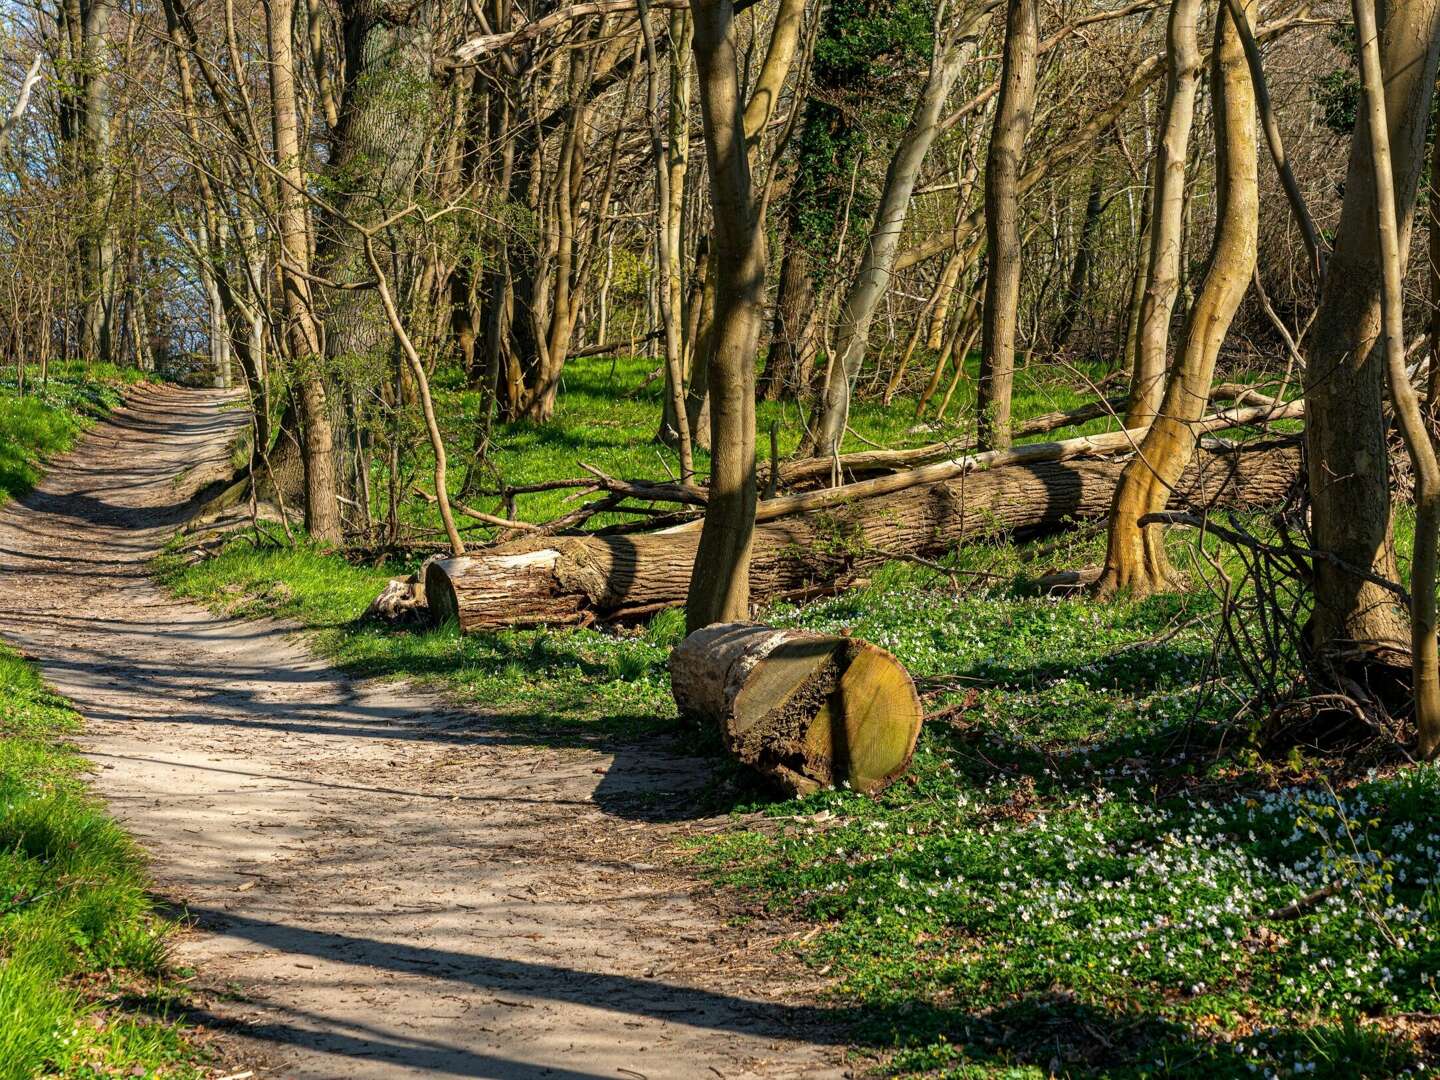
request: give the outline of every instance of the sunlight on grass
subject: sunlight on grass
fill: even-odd
[[[84,790],[84,761],[63,740],[79,723],[64,701],[46,691],[33,670],[11,651],[0,646],[0,1079],[21,1080],[41,1075],[151,1074],[162,1068],[167,1076],[198,1075],[178,1025],[163,1020],[176,992],[167,985],[165,926],[153,913],[139,852],[122,830]],[[134,1010],[137,1003],[158,1016],[151,1020]]]

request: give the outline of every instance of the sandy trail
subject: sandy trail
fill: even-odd
[[[355,683],[309,656],[282,625],[224,618],[170,598],[147,579],[145,565],[185,513],[185,501],[243,419],[214,393],[151,388],[95,430],[30,497],[0,512],[0,632],[31,656],[88,721],[84,746],[98,766],[98,789],[150,853],[161,894],[194,914],[199,929],[178,941],[179,961],[198,967],[197,1019],[230,1032],[233,1054],[259,1075],[355,1078],[433,1076],[509,1078],[838,1077],[845,1074],[823,1010],[797,1003],[783,967],[733,953],[737,942],[695,898],[692,883],[643,861],[666,826],[625,819],[597,791],[671,790],[693,762],[640,748],[612,756],[536,745],[404,688]]]

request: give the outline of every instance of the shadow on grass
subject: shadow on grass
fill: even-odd
[[[1221,1077],[1253,1075],[1272,1064],[1314,1063],[1307,1075],[1322,1077],[1394,1075],[1415,1062],[1413,1046],[1358,1022],[1269,1028],[1237,1043],[1207,1039],[1144,1008],[1117,1008],[1086,1002],[1064,988],[1018,988],[1001,1004],[980,1010],[904,996],[863,1007],[767,1000],[695,984],[715,980],[673,979],[569,968],[536,957],[523,959],[350,935],[213,908],[173,912],[205,931],[350,970],[358,981],[422,977],[453,995],[499,992],[537,1007],[583,1007],[578,1020],[599,1030],[578,1040],[573,1056],[524,1061],[525,1047],[502,1048],[488,1038],[482,1011],[467,1025],[424,1035],[394,1025],[380,1012],[365,1019],[327,1015],[320,1001],[308,1008],[258,999],[242,1021],[201,1001],[178,1007],[139,995],[121,1004],[138,1012],[163,1008],[167,1016],[276,1047],[308,1048],[333,1057],[337,1070],[345,1059],[384,1061],[432,1074],[518,1080],[559,1077],[581,1080],[601,1076],[585,1063],[582,1045],[603,1038],[606,1028],[642,1021],[805,1044],[855,1047],[885,1074],[971,1075],[966,1071],[1026,1067],[1071,1077]]]

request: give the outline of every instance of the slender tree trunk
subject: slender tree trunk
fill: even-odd
[[[1036,0],[1009,0],[1000,91],[987,162],[985,185],[985,215],[989,261],[983,309],[982,352],[977,398],[977,426],[982,447],[1003,448],[1010,444],[1010,419],[1021,272],[1021,241],[1018,216],[1020,167],[1035,105],[1038,41],[1038,14]]]
[[[1173,576],[1158,527],[1141,528],[1142,516],[1163,510],[1177,480],[1193,456],[1197,439],[1192,424],[1203,415],[1218,353],[1246,291],[1256,263],[1259,206],[1257,134],[1254,91],[1233,16],[1223,7],[1217,18],[1216,41],[1212,57],[1212,88],[1217,145],[1218,219],[1209,268],[1187,320],[1183,341],[1169,373],[1159,411],[1118,485],[1112,507],[1106,563],[1096,591],[1107,596],[1123,591],[1139,597],[1168,587]],[[1252,18],[1256,0],[1247,0],[1244,18]]]
[[[766,258],[762,216],[752,189],[743,117],[732,0],[696,0],[693,9],[695,54],[713,208],[716,291],[715,319],[709,332],[708,367],[711,408],[712,465],[707,508],[687,600],[687,628],[691,631],[715,622],[745,619],[749,613],[749,562],[756,506],[754,357],[763,310]]]
[[[669,133],[671,146],[667,149],[659,108],[659,62],[651,25],[648,0],[639,0],[638,16],[647,54],[647,110],[651,131],[651,147],[656,178],[656,225],[654,241],[657,258],[659,304],[664,341],[667,407],[662,420],[662,442],[671,433],[679,455],[682,483],[690,483],[694,474],[691,435],[685,401],[685,383],[683,369],[683,313],[680,300],[679,239],[679,216],[674,210],[675,182],[682,184],[679,194],[683,197],[684,157],[682,151],[677,164],[675,143],[688,136],[683,123],[677,123],[674,114],[678,106],[674,99],[677,79],[672,78],[672,100]],[[679,66],[688,52],[679,53],[673,41],[671,51],[672,66]]]
[[[809,383],[814,359],[814,281],[809,264],[810,255],[799,242],[787,246],[781,267],[770,347],[761,376],[760,394],[763,401],[794,400]]]
[[[912,193],[928,151],[939,133],[943,110],[956,79],[977,48],[979,30],[994,4],[983,4],[953,37],[947,36],[940,24],[935,27],[934,57],[911,120],[892,157],[877,213],[856,277],[845,296],[836,328],[836,353],[826,391],[825,405],[816,439],[816,456],[832,456],[843,441],[853,390],[867,351],[871,322],[892,281],[895,256],[911,202]],[[1016,0],[1023,5],[1028,4],[1033,15],[1032,0]],[[1032,85],[1034,61],[1031,57]]]
[[[1315,656],[1346,664],[1409,647],[1407,616],[1389,592],[1349,571],[1349,567],[1391,580],[1399,578],[1393,544],[1386,440],[1384,355],[1378,341],[1381,328],[1380,285],[1382,270],[1378,247],[1377,200],[1369,154],[1368,120],[1362,109],[1352,144],[1341,216],[1327,263],[1319,311],[1310,335],[1305,377],[1307,458],[1313,547],[1329,556],[1315,561],[1315,607],[1309,630]],[[1381,42],[1400,253],[1403,260],[1408,246],[1440,51],[1440,0],[1413,0],[1390,6]]]
[[[273,150],[281,181],[278,187],[278,227],[286,346],[294,371],[295,393],[302,433],[306,528],[314,539],[325,544],[339,544],[343,538],[337,493],[333,430],[320,363],[322,348],[307,276],[310,263],[307,204],[296,95],[293,44],[294,0],[266,0],[265,7],[269,49]]]
[[[1082,223],[1061,312],[1057,319],[1054,334],[1056,348],[1063,348],[1069,341],[1080,313],[1093,264],[1095,238],[1103,205],[1103,173],[1098,165],[1093,168]]]
[[[86,359],[107,362],[114,360],[114,317],[116,286],[115,238],[110,213],[113,194],[111,70],[114,61],[109,54],[109,22],[114,11],[109,0],[82,0],[80,10],[83,37],[82,66],[72,77],[78,77],[82,88],[81,141],[86,208],[82,244],[84,291],[81,346]]]
[[[1381,269],[1383,344],[1394,412],[1414,470],[1416,519],[1411,577],[1411,650],[1418,745],[1421,756],[1431,758],[1440,750],[1440,656],[1437,652],[1436,599],[1437,556],[1440,552],[1440,464],[1405,363],[1403,270],[1385,101],[1385,88],[1373,0],[1352,0],[1360,55],[1364,105],[1376,203],[1377,240]]]
[[[1173,0],[1169,17],[1167,46],[1170,63],[1162,125],[1154,159],[1150,219],[1150,242],[1144,290],[1140,298],[1134,363],[1125,423],[1127,427],[1142,427],[1153,421],[1163,390],[1171,322],[1180,287],[1186,196],[1186,171],[1201,63],[1197,24],[1202,6],[1200,0]]]

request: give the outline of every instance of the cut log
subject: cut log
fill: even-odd
[[[910,762],[924,715],[912,679],[893,654],[858,639],[745,623],[716,624],[690,635],[671,654],[672,693],[682,714],[716,725],[729,752],[792,796],[842,784],[866,794],[881,790],[903,774]]]
[[[1125,460],[1093,457],[1017,464],[988,471],[952,475],[937,482],[829,506],[824,513],[803,513],[756,526],[751,566],[751,594],[757,603],[848,580],[902,551],[921,556],[942,555],[960,543],[1007,534],[1035,535],[1106,515]],[[463,632],[636,617],[684,602],[699,539],[698,521],[654,532],[621,535],[521,538],[497,553],[431,562],[424,581],[432,616],[438,621],[454,618]],[[1264,508],[1279,504],[1300,475],[1298,441],[1289,439],[1219,449],[1201,448],[1177,485],[1173,506]]]

